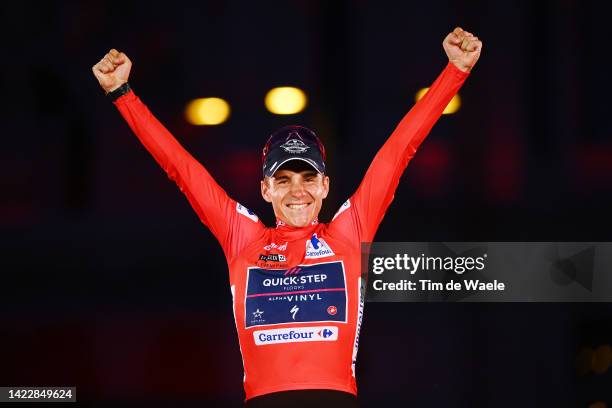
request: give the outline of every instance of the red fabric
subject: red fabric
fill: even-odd
[[[359,331],[363,310],[364,282],[361,278],[361,242],[371,242],[386,211],[391,202],[402,172],[448,103],[468,76],[449,63],[427,93],[402,120],[375,157],[357,191],[339,210],[331,223],[298,228],[280,224],[273,228],[266,228],[256,216],[228,196],[201,164],[186,151],[151,113],[132,91],[115,101],[116,106],[142,143],[186,196],[201,220],[221,243],[228,263],[235,319],[244,366],[246,398],[279,391],[303,389],[333,389],[357,394],[354,370]]]

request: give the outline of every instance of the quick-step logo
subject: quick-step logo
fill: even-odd
[[[247,285],[245,299],[245,328],[254,326],[310,322],[339,322],[346,323],[347,298],[345,273],[342,261],[335,261],[310,265],[302,265],[288,269],[274,270],[252,267],[247,269]],[[258,311],[264,312],[260,314],[253,314]]]

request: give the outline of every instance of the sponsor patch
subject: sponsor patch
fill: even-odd
[[[289,328],[265,330],[258,330],[253,332],[253,336],[257,346],[264,345],[284,343],[322,341],[336,341],[338,338],[339,327],[331,326],[320,326],[318,327],[309,327]]]
[[[269,251],[273,249],[275,249],[279,251],[285,251],[287,248],[288,244],[287,240],[284,244],[278,245],[277,244],[273,242],[268,245],[267,245],[262,248],[266,251]]]
[[[239,203],[237,203],[236,207],[236,211],[241,214],[252,220],[254,222],[258,222],[258,217],[250,210],[243,206]]]
[[[332,219],[332,221],[336,219],[340,214],[350,208],[351,204],[350,199],[343,203],[336,213]]]
[[[264,311],[259,310],[259,308],[258,307],[255,311],[251,312],[250,316],[250,320],[255,323],[265,323],[265,319],[263,315],[264,315]]]
[[[302,265],[288,269],[267,269],[255,267],[247,268],[247,283],[245,303],[245,327],[291,323],[314,322],[339,322],[346,323],[347,295],[344,267],[342,261],[336,261],[311,265]]]
[[[270,254],[268,255],[260,254],[259,259],[260,261],[271,262],[284,262],[286,261],[286,257],[284,255],[280,254]]]
[[[327,243],[322,239],[317,237],[317,235],[315,232],[310,239],[306,241],[306,248],[305,259],[321,258],[335,255],[334,253]]]

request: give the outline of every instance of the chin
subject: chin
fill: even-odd
[[[299,221],[291,220],[289,224],[295,227],[304,227],[310,225],[311,221],[307,220],[301,220]]]
[[[296,227],[304,227],[310,225],[312,221],[315,218],[311,217],[286,217],[287,221],[286,220],[287,224]]]
[[[312,222],[317,217],[318,211],[313,212],[311,208],[310,211],[306,212],[302,214],[289,214],[290,211],[279,211],[283,215],[282,220],[288,225],[295,227],[303,227],[310,226]]]

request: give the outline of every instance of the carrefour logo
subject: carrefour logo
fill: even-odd
[[[324,338],[326,338],[331,337],[334,333],[334,332],[326,328],[320,331],[320,335]]]
[[[334,326],[320,326],[318,327],[310,327],[290,328],[254,331],[253,336],[257,346],[263,345],[298,342],[325,341],[336,341],[338,338],[338,327]]]

